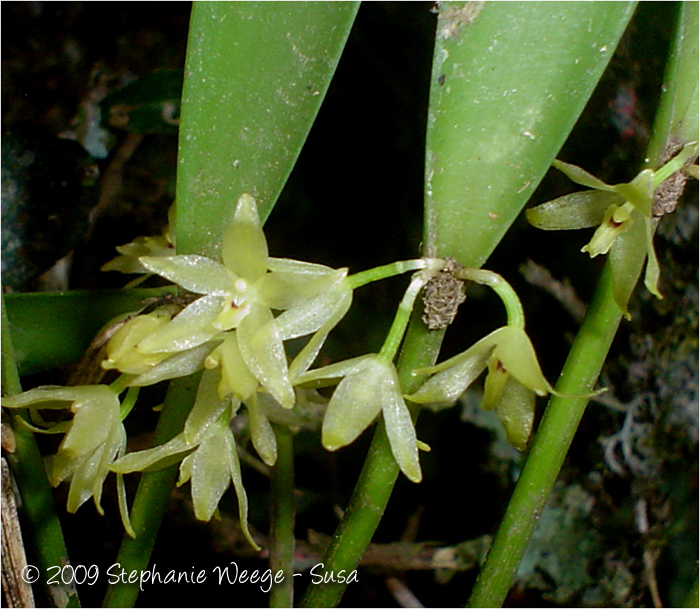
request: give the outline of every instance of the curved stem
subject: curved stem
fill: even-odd
[[[515,291],[505,279],[497,273],[483,269],[467,268],[459,269],[456,274],[459,278],[470,280],[483,285],[486,285],[495,291],[502,301],[506,309],[508,321],[508,325],[523,329],[525,326],[525,318],[523,308],[519,298]]]
[[[436,271],[444,267],[444,261],[440,259],[423,258],[405,261],[399,261],[360,272],[350,276],[347,279],[353,289],[360,287],[379,280],[402,274],[406,272],[424,269],[429,269]]]

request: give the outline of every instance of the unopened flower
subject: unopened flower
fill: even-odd
[[[534,349],[529,338],[523,329],[509,325],[496,330],[479,341],[466,351],[432,367],[416,370],[413,374],[432,374],[431,378],[406,399],[419,403],[453,404],[484,370],[488,368],[482,405],[487,411],[495,408],[506,430],[508,441],[521,451],[526,448],[534,420],[535,394],[542,396],[555,392],[542,373]]]

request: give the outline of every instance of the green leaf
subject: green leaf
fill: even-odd
[[[267,218],[297,158],[327,90],[359,6],[358,2],[199,2],[193,4],[183,92],[177,191],[178,217],[177,248],[182,253],[196,253],[218,258],[222,238],[241,193],[249,193],[257,199],[261,220]]]

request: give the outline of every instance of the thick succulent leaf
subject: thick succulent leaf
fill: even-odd
[[[218,387],[221,377],[220,370],[205,370],[200,381],[194,405],[185,423],[184,434],[186,442],[193,444],[207,435],[209,426],[217,421],[226,408],[231,405],[231,398],[223,399],[219,398]]]
[[[352,443],[374,420],[382,409],[383,390],[382,386],[387,380],[385,363],[375,355],[366,358],[358,368],[343,379],[334,392],[327,409],[322,428],[322,443],[325,448],[332,451]]]
[[[199,370],[204,366],[204,362],[206,358],[216,346],[216,342],[208,342],[191,349],[177,353],[165,359],[156,365],[149,371],[132,379],[129,384],[132,386],[146,386],[155,384],[163,381],[190,375]]]
[[[544,376],[539,365],[535,351],[529,338],[523,329],[507,326],[502,331],[497,347],[492,356],[498,359],[506,370],[511,374],[522,384],[541,396],[552,393],[553,389]]]
[[[294,405],[294,393],[289,377],[286,356],[279,331],[271,312],[267,307],[254,303],[249,313],[242,321],[237,330],[239,348],[242,356],[248,368],[263,386],[283,407],[291,409]]]
[[[110,465],[110,470],[123,474],[139,471],[152,471],[161,469],[181,460],[196,447],[185,440],[184,432],[174,437],[168,443],[152,448],[127,454]]]
[[[511,445],[522,451],[526,450],[534,422],[535,404],[535,393],[511,377],[506,384],[496,410],[505,429],[507,438]]]
[[[421,481],[422,475],[418,454],[417,439],[412,419],[401,394],[399,381],[393,364],[384,361],[384,371],[379,381],[379,396],[385,423],[386,432],[390,442],[392,453],[402,472],[412,481],[417,483]]]
[[[340,270],[333,273],[315,274],[288,272],[279,272],[269,273],[262,277],[255,285],[256,299],[262,304],[276,310],[286,310],[297,306],[334,288],[336,284],[346,276],[346,270]]]
[[[179,256],[156,257],[140,257],[140,262],[146,269],[171,281],[194,293],[224,295],[228,294],[232,289],[233,284],[237,278],[226,268],[219,263],[209,258],[197,255],[177,255]]]
[[[337,318],[339,311],[348,309],[352,298],[352,290],[346,282],[342,280],[328,286],[326,290],[286,311],[277,317],[276,321],[282,340],[286,340],[306,335],[315,332],[325,325],[328,320]]]
[[[629,299],[638,281],[648,251],[646,229],[641,214],[633,214],[628,223],[627,229],[615,242],[610,251],[609,258],[612,270],[613,294],[616,304],[627,319],[631,317],[628,311],[628,305]]]
[[[615,187],[608,185],[578,166],[556,160],[551,165],[566,175],[569,179],[578,184],[594,189],[606,191],[614,191]]]
[[[190,349],[210,340],[220,332],[213,324],[221,313],[225,299],[217,295],[209,295],[198,299],[189,305],[168,323],[153,332],[140,342],[138,348],[140,352],[145,354],[160,353],[169,353]]]
[[[245,403],[249,413],[250,429],[253,443],[258,454],[261,458],[268,466],[272,466],[276,463],[277,455],[277,447],[274,432],[268,420],[263,407],[259,402],[257,394],[254,393]]]
[[[250,195],[244,193],[239,199],[232,223],[225,235],[222,246],[222,255],[225,267],[237,275],[251,282],[255,282],[267,272],[268,256],[267,242],[261,227],[254,198]]]
[[[572,193],[534,207],[526,211],[526,217],[530,224],[542,230],[570,230],[587,228],[600,225],[611,205],[621,205],[624,201],[618,193],[595,190],[589,190]]]

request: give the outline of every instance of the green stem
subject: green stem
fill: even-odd
[[[399,306],[397,313],[383,345],[380,351],[379,355],[389,362],[393,361],[406,331],[417,295],[429,278],[427,275],[417,274],[412,279]]]
[[[409,271],[414,271],[429,268],[433,270],[440,270],[444,265],[444,260],[423,258],[405,261],[399,261],[357,273],[348,277],[348,281],[353,289],[355,289],[376,281],[402,274]]]
[[[683,607],[691,608],[698,607],[700,599],[700,594],[699,583],[698,578],[696,578],[684,601]]]
[[[468,607],[500,607],[509,591],[514,575],[537,523],[537,516],[541,513],[558,474],[588,401],[586,397],[565,397],[555,394],[550,400],[534,440],[533,446],[520,476],[504,517],[468,602]],[[621,314],[614,299],[610,264],[606,264],[595,296],[570,352],[556,388],[559,393],[569,396],[587,394],[593,390],[621,319]]]
[[[506,309],[508,322],[508,325],[523,329],[525,326],[525,318],[523,308],[519,298],[513,288],[498,274],[488,270],[471,268],[464,268],[459,270],[456,274],[459,278],[470,280],[483,285],[486,285],[495,291],[502,301]]]
[[[163,469],[144,473],[139,484],[132,509],[131,520],[136,537],[132,538],[125,534],[116,560],[127,573],[134,571],[140,572],[147,569],[160,525],[168,503],[178,470],[177,464]],[[201,374],[197,374],[171,381],[155,434],[154,446],[164,444],[182,430],[186,418],[192,408]],[[139,592],[139,582],[128,584],[121,580],[108,589],[103,602],[103,607],[133,607]]]
[[[47,568],[70,564],[59,519],[54,509],[53,495],[45,471],[44,463],[33,433],[26,425],[13,425],[15,448],[13,453],[7,453],[7,459],[13,473],[22,501],[22,511],[27,526],[23,527],[23,533],[32,556],[43,576],[41,581],[47,581],[49,574]],[[3,297],[1,302],[2,328],[1,340],[2,374],[2,395],[16,395],[22,391],[15,360],[11,334]],[[73,586],[52,586],[46,591],[55,607],[80,607],[77,592]],[[24,413],[19,415],[28,420]]]
[[[294,442],[293,433],[287,426],[273,425],[277,442],[278,458],[272,472],[271,496],[270,549],[270,567],[273,577],[281,571],[284,579],[279,583],[273,583],[270,593],[269,607],[293,607],[295,533],[294,532],[295,511],[294,500]]]
[[[323,559],[324,571],[338,573],[343,569],[348,576],[356,567],[370,542],[386,508],[399,472],[381,419],[380,419],[359,479],[340,524]],[[398,364],[399,379],[404,393],[410,393],[416,390],[422,381],[411,374],[412,370],[434,364],[444,335],[443,331],[429,331],[418,314],[414,314],[408,329]],[[310,585],[300,603],[301,607],[334,607],[340,600],[347,585],[336,582],[330,582],[325,584]],[[411,413],[417,417],[417,408]]]

